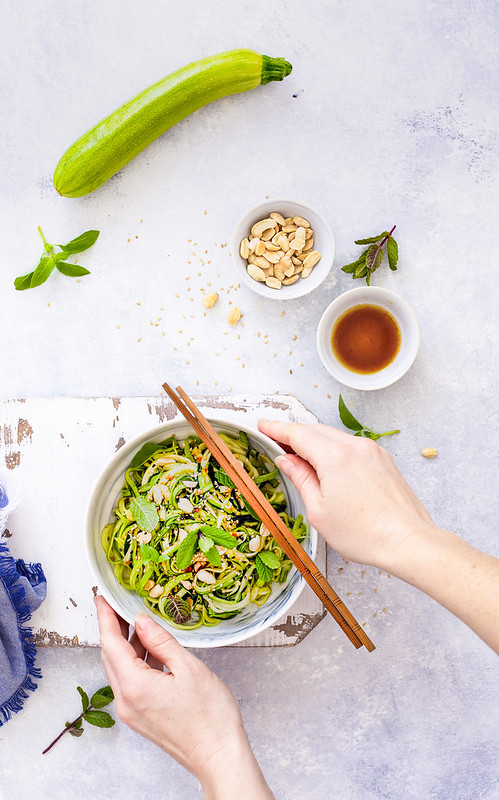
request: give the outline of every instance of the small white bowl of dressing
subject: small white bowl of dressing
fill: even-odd
[[[412,365],[418,352],[420,339],[418,324],[414,313],[406,301],[392,291],[383,288],[366,286],[350,290],[338,296],[325,310],[319,323],[317,334],[317,348],[324,367],[340,383],[355,389],[372,390],[387,387],[402,377]]]

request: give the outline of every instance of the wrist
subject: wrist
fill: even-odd
[[[417,573],[430,554],[431,550],[438,546],[442,546],[447,536],[452,536],[449,532],[441,530],[431,521],[423,520],[415,521],[413,519],[405,523],[398,524],[396,534],[390,536],[375,565],[387,572],[413,585],[417,585]]]
[[[233,800],[234,796],[241,800],[275,800],[267,784],[253,753],[244,728],[237,732],[231,731],[230,740],[217,757],[213,758],[206,764],[202,774],[199,779],[204,793],[205,800]]]
[[[445,529],[440,528],[432,522],[421,521],[421,523],[408,529],[406,535],[401,535],[397,544],[390,553],[385,567],[386,571],[414,586],[428,592],[427,585],[444,576],[459,552],[471,549],[469,545],[457,535]]]

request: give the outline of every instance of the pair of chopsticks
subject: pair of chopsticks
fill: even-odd
[[[295,566],[356,648],[363,646],[371,653],[375,646],[301,545],[295,538],[239,461],[219,436],[208,421],[180,386],[175,389],[178,394],[165,382],[163,387],[170,398],[234,483],[239,491],[271,533],[279,545]]]

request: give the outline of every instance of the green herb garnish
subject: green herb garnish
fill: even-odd
[[[274,575],[274,571],[279,565],[279,560],[275,554],[269,551],[262,551],[256,555],[255,564],[259,578],[265,583],[266,583],[272,580]]]
[[[177,550],[175,559],[178,570],[185,570],[190,564],[195,552],[196,552],[199,536],[197,531],[190,531],[180,544]]]
[[[355,431],[355,436],[362,436],[376,441],[381,437],[400,433],[400,430],[393,430],[382,433],[376,433],[369,428],[359,422],[352,414],[346,406],[340,393],[339,398],[338,409],[340,418],[344,426],[351,430]]]
[[[398,255],[398,246],[392,234],[395,229],[396,225],[389,232],[385,231],[377,236],[356,240],[354,244],[361,245],[369,245],[356,261],[346,265],[341,268],[345,273],[352,274],[352,279],[362,278],[366,278],[366,284],[369,285],[372,273],[379,267],[384,258],[384,252],[382,248],[386,243],[386,250],[390,269],[394,271],[397,269]]]
[[[47,753],[65,733],[69,733],[74,736],[78,737],[82,735],[84,731],[83,726],[83,720],[97,727],[108,728],[114,725],[115,721],[111,715],[107,712],[100,710],[114,699],[114,695],[110,686],[106,686],[96,691],[89,700],[87,693],[79,686],[76,688],[80,695],[82,704],[82,712],[76,719],[71,722],[66,722],[65,727],[61,732],[41,754]]]
[[[237,548],[238,543],[236,538],[229,533],[221,529],[214,526],[202,526],[201,529],[202,534],[211,538],[215,544],[222,546],[228,549],[232,549]]]
[[[16,278],[14,282],[15,288],[20,291],[39,286],[45,282],[56,268],[61,273],[70,277],[79,277],[89,274],[89,270],[79,265],[65,261],[67,257],[88,250],[95,242],[99,235],[99,231],[91,230],[85,232],[65,245],[48,243],[40,227],[37,227],[44,244],[44,249],[39,262],[35,270],[23,276]],[[59,247],[59,253],[54,249]]]
[[[130,510],[136,522],[143,531],[150,533],[156,528],[159,523],[159,516],[155,505],[144,498],[140,497],[136,497],[131,501]]]
[[[203,552],[207,559],[213,566],[217,568],[221,566],[221,560],[220,555],[215,545],[223,546],[227,549],[233,549],[237,547],[238,542],[232,535],[214,526],[202,526],[200,531],[191,531],[183,540],[177,549],[176,558],[176,564],[179,569],[184,570],[189,566],[195,553],[198,548]]]
[[[199,549],[203,552],[210,564],[216,568],[221,567],[221,560],[220,555],[217,549],[216,549],[214,541],[210,538],[200,534],[198,543]]]
[[[186,623],[191,619],[192,613],[188,602],[184,599],[179,597],[175,597],[170,594],[167,597],[164,604],[165,612],[176,624],[181,625]]]

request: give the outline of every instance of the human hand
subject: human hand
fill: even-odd
[[[135,632],[128,642],[128,624],[120,619],[100,595],[95,598],[101,636],[102,658],[108,679],[115,696],[117,714],[125,724],[163,749],[198,778],[203,787],[207,800],[231,800],[236,796],[242,800],[267,800],[273,797],[253,755],[235,698],[218,677],[201,661],[183,647],[165,630],[145,613],[138,614],[135,623]],[[170,672],[162,672],[164,664]]]
[[[390,454],[372,440],[352,436],[327,425],[317,424],[311,426],[262,420],[258,424],[259,430],[293,452],[275,460],[280,470],[289,477],[303,497],[309,522],[327,541],[330,545],[347,559],[392,570],[396,551],[403,540],[431,522],[430,516],[397,469]]]

